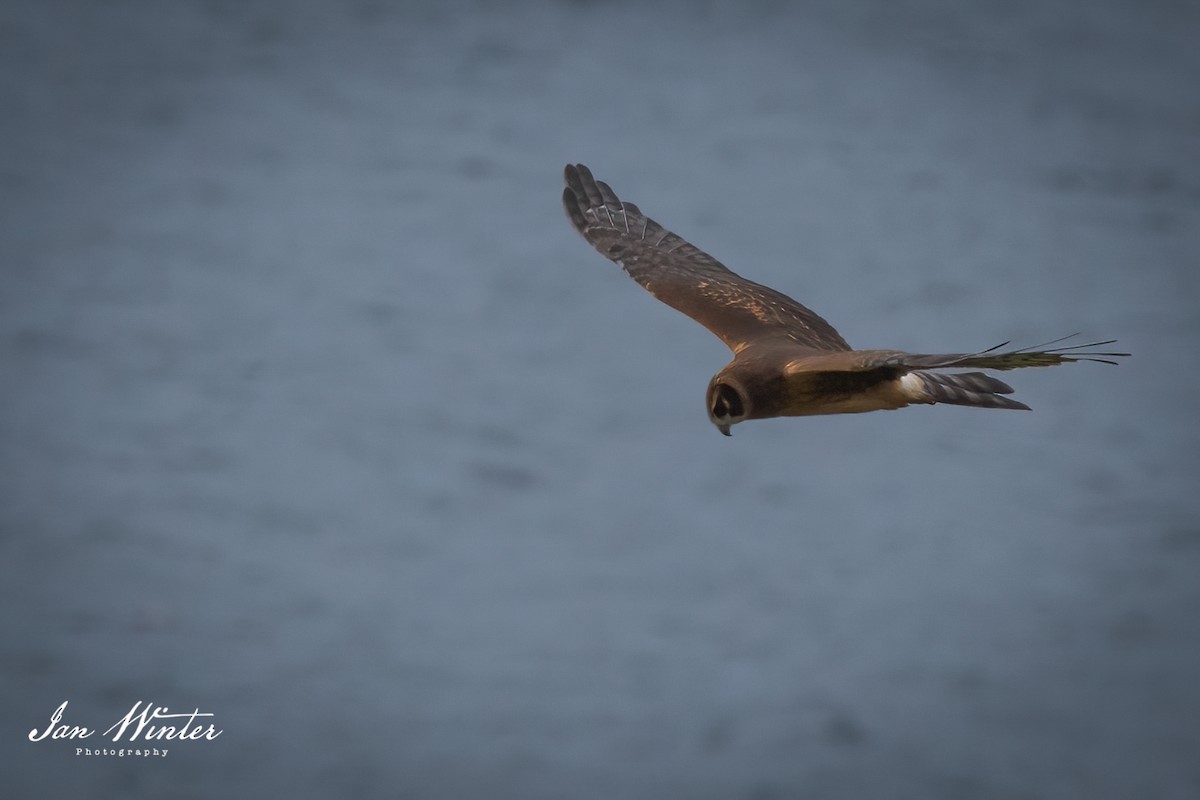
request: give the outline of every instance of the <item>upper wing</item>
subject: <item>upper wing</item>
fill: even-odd
[[[754,340],[780,339],[820,351],[848,351],[850,347],[830,324],[809,309],[781,293],[748,280],[727,269],[715,259],[643,215],[633,203],[623,203],[606,183],[596,181],[586,166],[569,164],[565,170],[564,206],[575,228],[602,254],[621,265],[637,282],[660,300],[696,320],[724,341],[736,353]]]

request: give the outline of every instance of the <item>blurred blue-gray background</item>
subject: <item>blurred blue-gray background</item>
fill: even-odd
[[[1200,373],[1190,361],[1200,341],[1200,10],[1191,2],[960,2],[953,0],[770,2],[8,2],[0,10],[0,756],[5,797],[224,798],[1116,798],[1191,800],[1200,793]],[[1030,414],[932,406],[870,415],[749,422],[724,439],[705,418],[703,388],[729,355],[718,339],[648,295],[576,236],[560,211],[561,166],[579,160],[654,217],[743,273],[814,306],[855,345],[939,352],[1039,342],[1078,330],[1135,352],[1123,366],[1082,365],[1010,375]],[[216,714],[218,740],[174,743],[166,760],[75,757],[73,743],[26,740],[67,699],[69,722],[104,729],[140,700]]]

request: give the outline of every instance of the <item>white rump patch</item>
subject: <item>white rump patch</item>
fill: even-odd
[[[925,390],[923,380],[920,376],[913,373],[906,373],[900,377],[899,382],[903,392],[909,399],[918,400],[927,400],[928,396]]]

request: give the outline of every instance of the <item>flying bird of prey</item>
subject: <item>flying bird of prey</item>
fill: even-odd
[[[827,321],[786,295],[741,277],[701,250],[644,215],[634,204],[621,201],[606,183],[595,180],[589,169],[581,164],[566,166],[563,202],[572,224],[599,252],[615,262],[658,299],[690,317],[719,337],[734,352],[734,358],[709,381],[706,400],[710,421],[727,437],[731,426],[744,420],[788,416],[851,413],[896,409],[910,405],[944,403],[978,407],[1029,410],[1027,405],[1006,397],[1014,389],[984,372],[944,373],[932,370],[959,368],[1005,370],[1086,361],[1116,364],[1108,359],[1129,354],[1093,351],[1116,340],[1044,349],[1064,339],[1025,349],[995,352],[1009,343],[970,354],[915,354],[894,350],[853,350]]]

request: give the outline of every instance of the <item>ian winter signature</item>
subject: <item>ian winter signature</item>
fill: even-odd
[[[120,742],[128,734],[126,741],[156,742],[186,740],[213,740],[224,732],[210,722],[206,725],[199,719],[215,717],[213,713],[202,712],[198,709],[184,713],[170,713],[169,707],[162,707],[138,700],[124,716],[103,732],[102,737],[110,738],[112,742]],[[70,739],[87,739],[98,731],[86,727],[61,722],[68,703],[64,701],[54,712],[44,730],[32,729],[28,735],[30,741]]]

